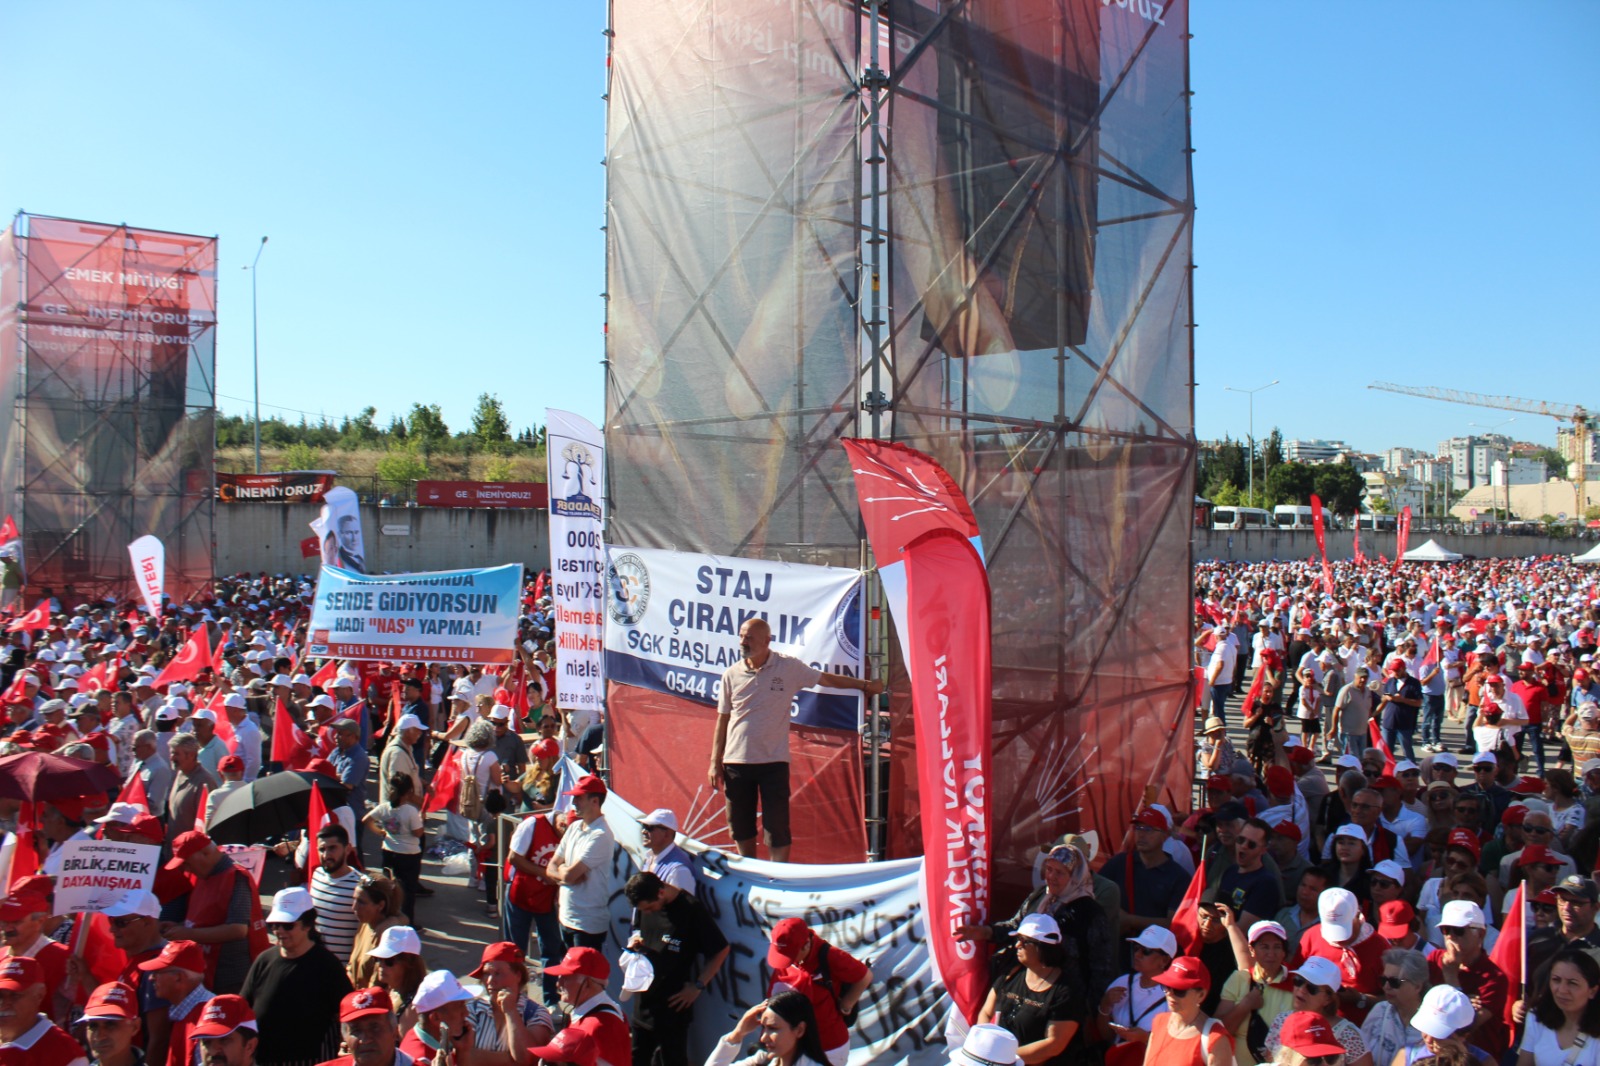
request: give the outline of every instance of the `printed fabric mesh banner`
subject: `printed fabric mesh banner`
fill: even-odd
[[[126,546],[138,536],[152,533],[167,549],[167,592],[178,599],[209,585],[212,577],[214,484],[214,379],[216,319],[216,239],[36,216],[20,215],[0,245],[0,402],[7,412],[0,439],[0,501],[20,522],[30,592],[49,588],[72,602],[109,593],[132,595],[135,585]]]
[[[608,495],[613,543],[838,566],[862,566],[861,524],[841,437],[894,439],[934,457],[959,484],[977,516],[993,597],[996,910],[1004,914],[1028,886],[1040,846],[1078,829],[1118,842],[1147,787],[1188,808],[1192,699],[1186,650],[1193,438],[1187,5],[1114,0],[886,1],[878,23],[865,5],[827,1],[707,0],[672,4],[614,0],[608,136]],[[869,637],[870,651],[889,655],[892,722],[885,814],[889,857],[918,854],[921,838],[909,694],[896,642]],[[652,753],[629,749],[630,732],[692,751],[709,744],[704,717],[671,710],[672,697],[611,690],[617,774],[633,773]],[[827,788],[863,794],[858,765]],[[798,857],[809,833],[845,832],[819,820],[796,835]],[[630,711],[659,714],[649,727],[625,722]],[[837,737],[858,758],[861,738]]]

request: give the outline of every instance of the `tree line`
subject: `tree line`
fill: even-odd
[[[1195,484],[1200,495],[1221,506],[1249,506],[1269,508],[1279,505],[1305,505],[1315,493],[1329,512],[1349,515],[1358,512],[1366,484],[1350,462],[1315,464],[1285,461],[1281,432],[1275,427],[1258,448],[1225,436],[1216,448],[1199,452]],[[1254,467],[1254,496],[1250,491],[1252,463]]]

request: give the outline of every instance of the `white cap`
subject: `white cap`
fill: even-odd
[[[1373,865],[1371,872],[1376,873],[1403,886],[1406,880],[1404,869],[1395,861],[1391,859],[1385,859]]]
[[[99,818],[93,819],[94,823],[103,825],[112,824],[131,825],[135,818],[148,813],[144,808],[132,803],[122,802],[115,802],[110,807],[106,814]]]
[[[1460,989],[1452,985],[1438,984],[1430,988],[1424,996],[1421,1004],[1411,1020],[1412,1027],[1436,1040],[1447,1039],[1472,1024],[1476,1017],[1475,1009],[1466,994]]]
[[[153,918],[159,917],[161,910],[160,902],[151,892],[137,889],[125,892],[100,909],[108,917],[115,917],[136,915]]]
[[[446,970],[434,970],[423,978],[413,999],[412,1005],[421,1014],[429,1013],[449,1003],[470,1000],[475,997],[462,987],[455,975]]]
[[[1401,773],[1416,771],[1420,772],[1420,767],[1413,761],[1407,759],[1403,759],[1395,763],[1394,772],[1397,775]]]
[[[401,954],[421,955],[420,939],[415,929],[409,926],[395,926],[384,930],[377,946],[369,950],[370,955],[381,958],[392,958]]]
[[[1322,935],[1327,941],[1340,942],[1348,940],[1354,935],[1356,923],[1359,919],[1359,906],[1355,896],[1348,890],[1340,888],[1328,888],[1321,893],[1318,900],[1318,909]]]
[[[1483,765],[1498,766],[1497,759],[1493,752],[1485,751],[1476,754],[1471,761],[1474,766],[1479,765]]]
[[[649,989],[654,979],[653,965],[647,957],[637,952],[625,951],[620,954],[618,961],[623,975],[622,991],[628,994],[641,992]]]
[[[692,895],[696,892],[697,886],[693,873],[684,863],[673,862],[661,865],[655,871],[657,877],[664,883]]]
[[[296,685],[305,685],[310,686],[311,680],[309,676],[302,673],[294,675],[291,679],[291,684]]]
[[[336,676],[332,683],[332,687],[336,689],[343,687],[355,688],[356,684],[356,680],[349,675],[340,673]]]
[[[502,704],[495,704],[491,709],[488,716],[490,719],[498,721],[508,721],[511,716],[511,708]]]
[[[1329,959],[1318,956],[1312,956],[1305,959],[1299,968],[1290,972],[1303,978],[1309,983],[1337,991],[1342,987],[1342,976],[1339,967]]]
[[[675,832],[679,830],[679,824],[675,814],[671,809],[659,808],[652,811],[640,820],[640,824],[644,827],[658,826],[669,828]]]
[[[1249,928],[1247,935],[1248,942],[1253,944],[1260,936],[1268,934],[1276,935],[1287,943],[1289,939],[1286,931],[1282,925],[1276,921],[1264,920],[1253,923]]]
[[[1586,760],[1580,767],[1580,776],[1585,776],[1590,773],[1595,771],[1600,770],[1600,758]]]
[[[1023,918],[1017,929],[1016,935],[1051,944],[1059,944],[1061,940],[1060,926],[1052,916],[1041,914],[1030,914]]]
[[[1017,1053],[1019,1044],[1016,1036],[1001,1026],[990,1024],[979,1024],[971,1027],[964,1040],[963,1046],[950,1053],[949,1060],[952,1066],[1022,1066],[1023,1061]]]
[[[1128,942],[1148,949],[1165,952],[1169,959],[1175,958],[1179,955],[1174,934],[1166,928],[1158,925],[1148,925],[1136,938],[1126,938]]]
[[[272,677],[269,683],[273,686],[282,686],[286,687],[291,685],[291,680],[287,675],[281,674],[277,674]]]
[[[181,715],[180,711],[170,703],[165,703],[157,710],[156,719],[163,721],[170,721],[179,719]]]
[[[474,685],[464,677],[457,680],[454,684],[451,691],[451,698],[470,702],[474,694]]]
[[[77,682],[73,677],[64,677],[56,683],[55,687],[57,691],[71,690],[75,691],[78,687]]]
[[[1368,836],[1361,827],[1351,823],[1346,823],[1338,828],[1334,834],[1335,838],[1343,837],[1359,840],[1364,843],[1368,843]]]
[[[419,717],[414,714],[406,713],[401,716],[397,723],[397,730],[402,731],[412,728],[425,731],[427,728]]]
[[[1443,905],[1437,927],[1469,927],[1486,928],[1487,924],[1483,911],[1479,905],[1469,900],[1452,900]]]
[[[314,901],[309,891],[303,887],[291,887],[279,891],[273,896],[271,910],[264,920],[268,923],[296,922],[307,911],[314,907]]]
[[[1444,765],[1449,767],[1453,770],[1459,768],[1459,761],[1454,753],[1448,752],[1442,752],[1432,755],[1432,761],[1433,765]]]
[[[214,711],[207,709],[202,709],[194,712],[190,719],[195,720],[203,720],[211,723],[215,725],[217,721],[217,717]]]
[[[309,706],[325,708],[336,711],[338,709],[336,701],[330,696],[326,694],[320,694],[309,701]]]
[[[247,710],[248,705],[246,698],[242,695],[238,693],[230,693],[224,698],[223,703],[224,708],[229,709]]]
[[[1359,770],[1362,768],[1362,764],[1356,756],[1348,754],[1341,754],[1335,761],[1334,765],[1339,768]]]

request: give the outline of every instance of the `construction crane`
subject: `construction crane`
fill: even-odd
[[[1509,396],[1488,395],[1430,386],[1407,386],[1384,382],[1375,382],[1368,387],[1378,390],[1460,404],[1540,415],[1572,423],[1575,444],[1576,476],[1572,478],[1576,493],[1575,519],[1582,524],[1587,506],[1586,485],[1586,467],[1589,457],[1589,434],[1600,428],[1600,423],[1581,406],[1569,404],[1530,400]]]

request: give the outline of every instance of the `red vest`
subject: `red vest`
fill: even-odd
[[[630,1028],[628,1023],[615,1007],[609,1004],[602,1004],[572,1023],[590,1034],[596,1044],[600,1061],[611,1066],[632,1066]]]
[[[197,879],[189,897],[185,925],[190,928],[205,928],[226,924],[235,879],[244,874],[237,866],[231,865],[221,872]],[[250,893],[250,914],[247,936],[250,956],[252,960],[269,946],[258,895],[252,886]],[[200,944],[208,963],[204,982],[209,988],[215,979],[220,944]]]
[[[508,857],[504,872],[509,886],[509,900],[521,910],[536,913],[548,913],[556,903],[558,886],[544,878],[515,870]],[[549,863],[559,845],[559,838],[546,815],[535,815],[532,843],[524,856],[542,869]]]
[[[190,1031],[200,1018],[207,1001],[204,1000],[192,1007],[187,1017],[183,1019],[172,1018],[170,1022],[169,1041],[165,1066],[189,1066],[195,1061],[193,1041],[190,1035]]]

